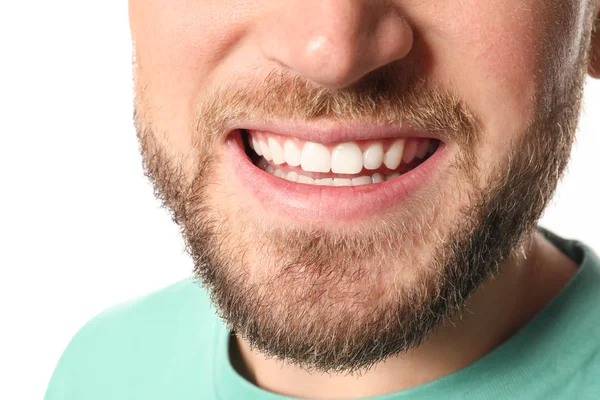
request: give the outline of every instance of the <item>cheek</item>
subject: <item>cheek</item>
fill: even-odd
[[[504,157],[527,128],[538,111],[537,100],[551,76],[545,60],[556,58],[560,51],[555,47],[568,42],[573,33],[563,29],[560,34],[555,27],[557,20],[553,13],[560,12],[557,0],[527,0],[519,1],[491,0],[485,1],[470,0],[458,2],[442,2],[443,6],[428,22],[424,22],[423,36],[431,59],[429,75],[434,76],[436,81],[451,85],[480,119],[484,133],[479,152],[482,166],[504,162]]]
[[[185,78],[193,81],[206,79],[202,72],[213,70],[223,60],[235,45],[243,37],[245,28],[244,23],[251,17],[248,6],[244,6],[245,2],[230,0],[205,0],[201,1],[177,0],[168,1],[160,0],[147,0],[131,11],[132,34],[138,46],[138,50],[145,61],[143,65],[154,73],[165,73],[161,77],[167,79],[171,78],[169,82],[183,84]]]
[[[244,35],[244,27],[240,15],[250,16],[242,1],[224,0],[148,0],[144,1],[130,0],[130,23],[136,54],[137,66],[135,70],[137,90],[143,96],[138,96],[143,103],[145,117],[156,133],[168,132],[168,135],[157,135],[157,140],[175,157],[185,158],[186,170],[194,171],[192,161],[195,157],[188,157],[194,149],[193,136],[193,122],[195,111],[203,93],[206,93],[205,85],[214,80],[212,76],[218,71],[228,53]]]
[[[509,19],[489,24],[474,24],[469,31],[468,39],[463,43],[471,58],[471,63],[466,65],[462,71],[456,71],[455,76],[459,78],[458,87],[468,96],[465,100],[474,106],[481,120],[485,134],[482,141],[482,160],[493,160],[511,149],[514,143],[527,128],[535,113],[535,98],[538,88],[536,74],[537,66],[536,55],[537,51],[533,21],[522,23],[523,19],[528,19],[528,14],[520,17],[521,24],[516,24]]]
[[[535,90],[536,54],[537,28],[532,13],[514,11],[515,6],[500,5],[499,1],[473,2],[464,2],[464,10],[454,12],[461,17],[447,23],[440,35],[440,46],[436,53],[439,58],[440,74],[447,74],[449,79],[464,99],[482,119],[486,129],[495,129],[502,128],[504,134],[522,130],[523,126],[531,116]]]

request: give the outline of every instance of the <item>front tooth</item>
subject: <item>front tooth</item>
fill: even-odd
[[[316,185],[325,186],[332,186],[333,184],[333,179],[331,178],[323,178],[321,179],[315,179],[315,183]]]
[[[353,178],[352,181],[352,185],[355,186],[363,185],[372,183],[372,177],[368,176],[360,176],[362,177]]]
[[[392,170],[396,169],[399,165],[402,159],[403,152],[404,146],[404,140],[400,139],[395,141],[385,154],[383,163],[387,166],[386,167]]]
[[[379,168],[383,162],[384,154],[383,147],[383,143],[374,143],[369,146],[366,150],[363,155],[363,164],[365,168],[370,170],[374,170]]]
[[[333,173],[352,174],[359,173],[363,167],[362,153],[358,145],[354,142],[349,142],[340,144],[334,148],[331,157],[331,169]]]
[[[293,140],[286,140],[284,146],[284,157],[287,164],[291,166],[297,166],[301,164],[301,152],[297,147]]]
[[[304,171],[311,172],[321,172],[325,173],[330,171],[331,163],[331,154],[327,148],[320,144],[312,142],[306,142],[303,148],[301,156],[301,167]]]
[[[269,146],[271,155],[274,163],[280,165],[278,164],[282,164],[286,161],[285,160],[282,147],[279,144],[274,138],[269,138],[268,141]]]
[[[276,176],[280,178],[286,179],[286,173],[279,169],[275,169],[274,174]]]
[[[333,186],[352,186],[352,179],[346,178],[333,178]]]
[[[260,150],[261,148],[262,155],[266,160],[271,161],[272,159],[272,157],[269,145],[267,145],[269,144],[259,140],[258,143]]]

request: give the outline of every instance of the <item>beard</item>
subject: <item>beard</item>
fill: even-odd
[[[214,90],[199,107],[193,137],[194,175],[184,174],[180,163],[158,141],[148,115],[142,115],[143,91],[137,91],[135,120],[145,171],[154,186],[155,192],[181,229],[198,281],[206,288],[217,311],[229,329],[266,356],[289,362],[311,372],[360,373],[387,359],[420,345],[443,321],[461,313],[469,296],[500,271],[501,266],[518,252],[533,231],[566,166],[578,120],[585,73],[586,50],[581,52],[579,68],[567,85],[539,91],[533,119],[501,160],[481,174],[482,166],[476,151],[483,133],[480,122],[454,92],[437,87],[409,72],[397,73],[388,68],[349,90],[333,92],[284,73],[272,73],[266,81],[253,85],[227,85]],[[330,226],[275,221],[258,208],[233,181],[219,151],[230,121],[319,120],[362,121],[391,124],[407,121],[414,127],[438,133],[445,143],[457,144],[456,156],[444,175],[415,196],[387,213],[364,220]]]

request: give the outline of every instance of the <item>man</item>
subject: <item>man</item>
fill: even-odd
[[[112,308],[93,319],[75,336],[59,362],[48,389],[46,399],[282,399],[286,398],[475,399],[600,399],[600,260],[590,248],[537,227],[537,221],[566,165],[576,129],[585,75],[599,76],[600,38],[592,34],[599,21],[600,0],[477,0],[455,1],[389,0],[257,0],[129,1],[134,48],[135,120],[146,171],[160,197],[181,229],[194,264],[195,279],[182,281],[146,297]]]

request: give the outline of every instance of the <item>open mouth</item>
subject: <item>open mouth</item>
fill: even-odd
[[[431,157],[438,149],[441,143],[438,139],[417,137],[413,138],[390,138],[353,141],[334,144],[324,144],[300,140],[296,138],[255,130],[242,129],[238,131],[246,154],[254,166],[275,177],[300,184],[324,186],[359,186],[377,184],[397,178],[417,168]]]
[[[225,164],[244,191],[239,193],[239,201],[255,204],[274,222],[293,220],[303,223],[336,224],[367,219],[377,215],[382,216],[394,208],[403,207],[407,199],[417,192],[435,184],[437,177],[446,167],[452,155],[448,145],[431,134],[415,130],[408,126],[400,128],[371,125],[335,125],[324,122],[310,124],[282,123],[270,126],[242,126],[232,129],[226,141]]]

